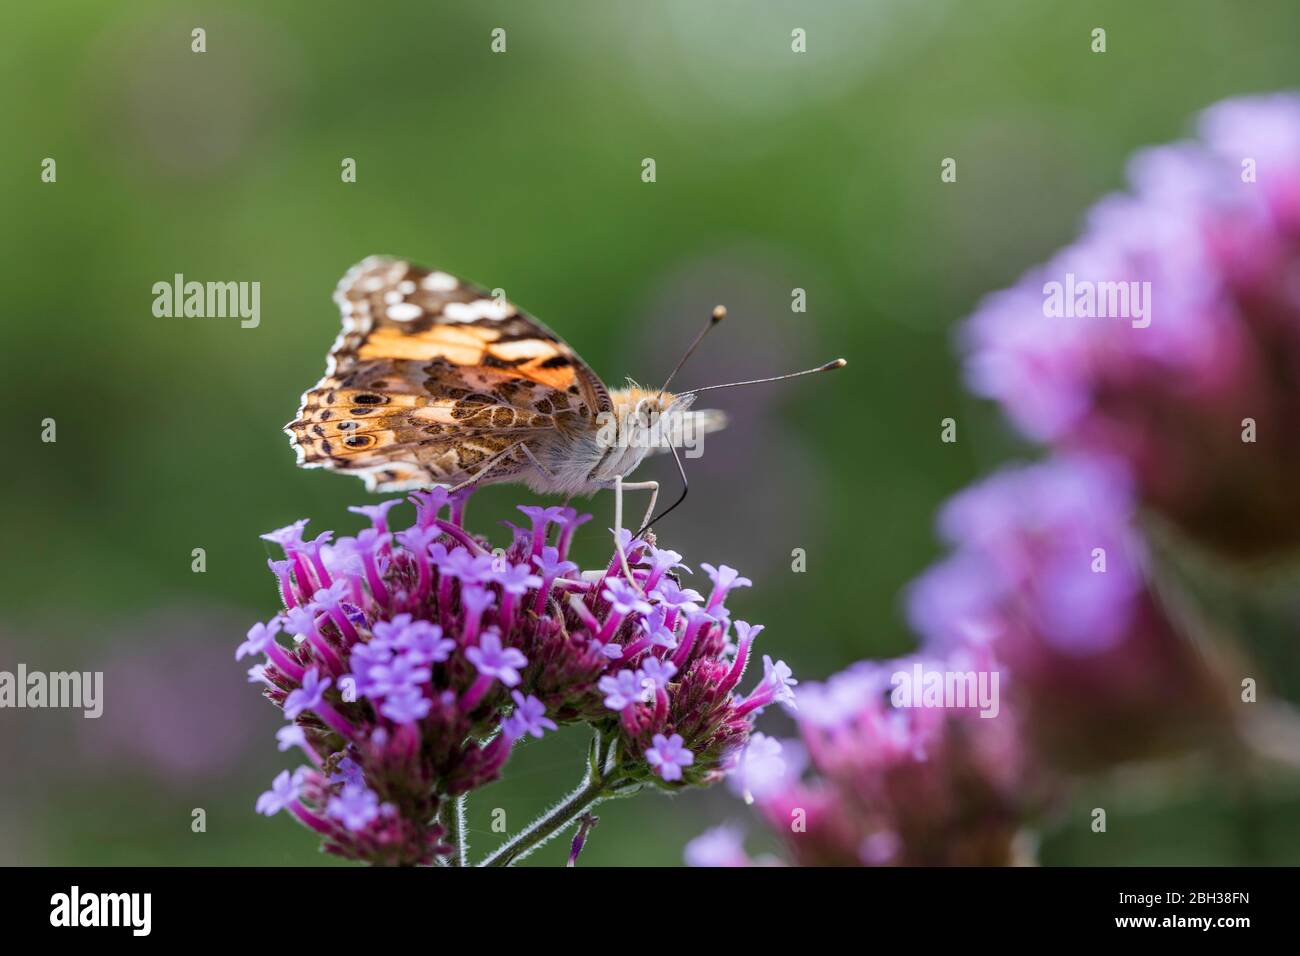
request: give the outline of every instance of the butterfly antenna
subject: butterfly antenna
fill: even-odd
[[[694,389],[682,394],[692,394],[708,390],[778,381],[810,374],[838,369],[847,365],[846,359],[840,358],[815,368],[772,377],[708,386]],[[661,520],[683,503],[689,492],[689,483],[682,460],[675,445],[670,443],[669,447],[679,472],[683,485],[681,494],[670,506],[648,520],[638,531],[636,537],[640,536],[657,521]],[[725,317],[725,307],[719,306],[715,311],[710,324],[699,335],[673,373],[674,376],[682,365],[712,326]],[[670,374],[668,382],[673,378]]]
[[[681,394],[695,394],[706,391],[717,389],[779,381],[816,373],[829,371],[844,367],[847,363],[845,359],[840,358],[816,368],[770,377],[695,388]]]
[[[816,368],[772,377],[701,387],[682,394],[692,394],[709,390],[778,381],[810,374],[838,369],[847,365],[846,359],[839,358]],[[682,460],[675,445],[669,443],[669,449],[672,454],[682,480],[682,492],[672,505],[646,521],[636,534],[638,538],[657,521],[661,520],[683,503],[689,493],[689,483]],[[673,373],[674,375],[711,327],[725,316],[725,308],[719,306],[715,311],[710,325],[701,332]]]
[[[638,538],[657,521],[662,519],[679,506],[686,498],[689,491],[689,484],[683,463],[675,446],[670,444],[669,446],[677,466],[683,485],[682,493],[671,506],[646,521],[635,537]]]
[[[714,309],[707,324],[698,334],[667,378],[658,393],[658,397],[662,397],[664,392],[685,363],[700,344],[710,330],[726,317],[727,311],[724,305],[718,305]]]

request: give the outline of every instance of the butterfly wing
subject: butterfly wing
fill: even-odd
[[[464,482],[496,458],[484,481],[508,480],[531,466],[518,444],[525,440],[543,441],[569,429],[595,426],[596,416],[611,408],[608,390],[594,372],[552,331],[510,303],[444,272],[426,270],[400,260],[372,256],[348,271],[333,295],[342,313],[342,330],[329,354],[325,377],[303,396],[297,419],[285,427],[302,467],[323,467],[361,476],[370,490],[384,492]]]

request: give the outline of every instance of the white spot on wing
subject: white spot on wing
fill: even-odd
[[[387,315],[390,320],[401,322],[408,322],[418,319],[423,313],[423,309],[412,303],[401,302],[390,305],[387,309]]]
[[[493,351],[503,360],[529,359],[556,354],[556,349],[547,342],[533,339],[498,343],[493,345]]]
[[[500,302],[494,299],[480,299],[469,303],[449,303],[444,307],[443,314],[447,320],[457,322],[473,322],[481,319],[502,320],[508,318],[514,314],[514,308],[507,303]]]
[[[444,272],[436,271],[427,275],[423,280],[423,284],[426,289],[433,291],[452,291],[459,287],[459,281],[453,276]]]

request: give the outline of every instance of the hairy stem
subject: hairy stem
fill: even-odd
[[[468,866],[468,850],[466,820],[468,794],[461,794],[448,803],[446,814],[447,842],[454,846],[454,852],[448,862],[448,866],[457,867]]]
[[[549,811],[539,817],[482,861],[481,866],[509,866],[521,859],[561,832],[604,798],[604,781],[588,779]]]
[[[587,771],[582,783],[561,801],[487,856],[479,865],[484,867],[499,866],[510,866],[562,832],[601,801],[622,795],[626,790],[620,790],[617,760],[612,760],[612,742],[606,741],[598,731],[592,744],[587,763]]]

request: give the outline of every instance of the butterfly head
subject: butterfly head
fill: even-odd
[[[653,447],[658,444],[652,438],[670,422],[673,416],[686,411],[696,398],[693,394],[676,395],[665,391],[642,388],[631,382],[629,388],[611,391],[611,398],[620,441],[633,447]]]

